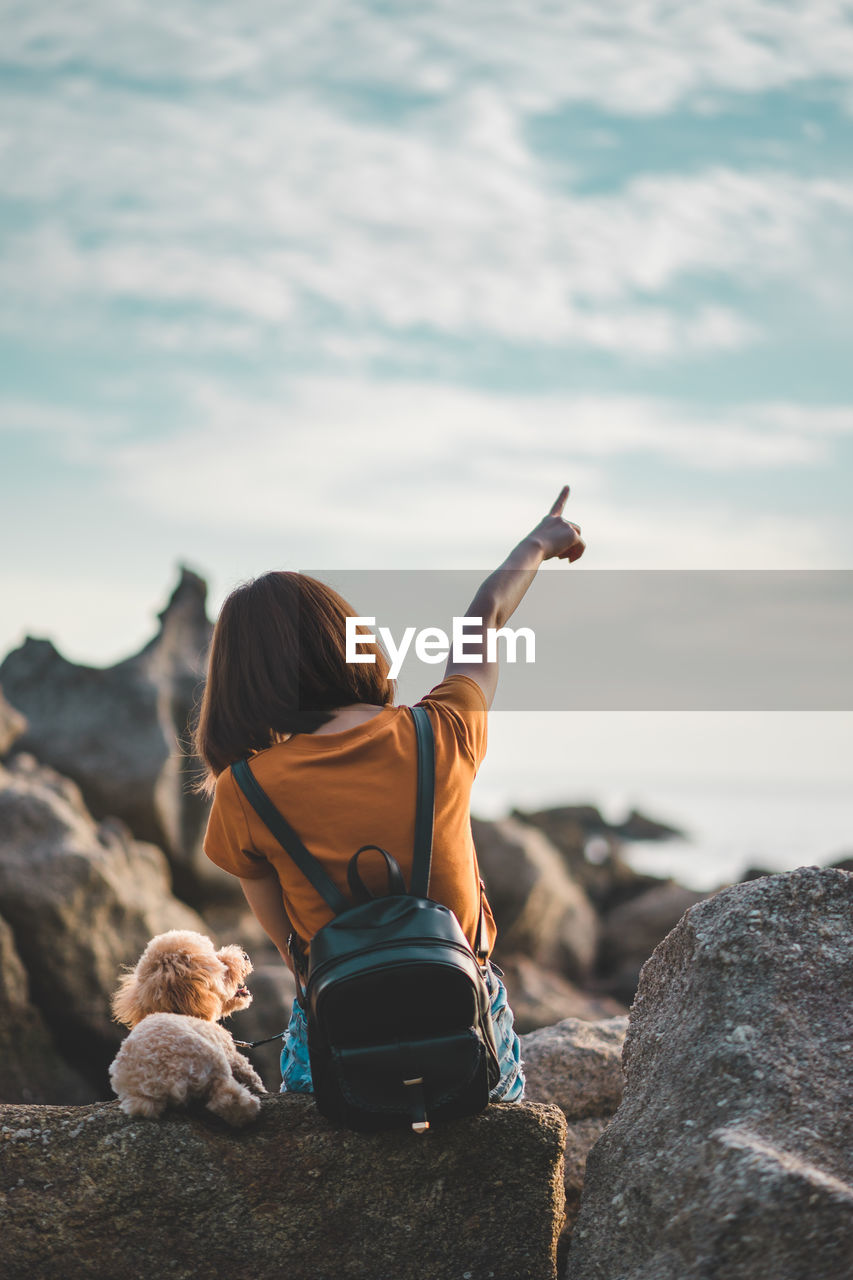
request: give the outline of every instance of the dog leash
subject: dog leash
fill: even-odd
[[[282,1032],[267,1038],[253,1042],[247,1042],[234,1040],[235,1046],[242,1048],[254,1048],[278,1039],[282,1039],[287,1031]]]

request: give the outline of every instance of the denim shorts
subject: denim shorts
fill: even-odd
[[[484,974],[491,999],[491,1010],[501,1072],[499,1081],[490,1094],[490,1101],[516,1102],[523,1098],[525,1083],[518,1036],[514,1029],[513,1013],[508,1003],[502,971],[490,961],[485,965]],[[279,1092],[313,1093],[307,1041],[307,1020],[299,1002],[294,1000],[289,1024],[284,1036],[281,1063],[282,1081]]]

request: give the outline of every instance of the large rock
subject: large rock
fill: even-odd
[[[12,930],[6,921],[0,918],[0,1101],[12,1103],[43,1103],[60,1101],[78,1103],[94,1101],[98,1094],[64,1060],[58,1052],[39,1011],[30,1001],[28,978],[15,945]]]
[[[0,1108],[0,1182],[4,1203],[3,1270],[4,1280],[111,1280],[130,1274],[137,1280],[213,1280],[287,1276],[288,1280],[464,1280],[551,1280],[555,1275],[555,1248],[563,1210],[562,1159],[566,1125],[558,1108],[523,1104],[492,1105],[482,1115],[434,1130],[422,1138],[406,1132],[368,1136],[335,1129],[319,1117],[311,1100],[289,1095],[265,1100],[257,1123],[236,1133],[214,1117],[171,1113],[160,1121],[127,1120],[115,1104],[78,1108]]]
[[[627,1014],[627,1007],[606,995],[597,995],[581,989],[554,971],[542,968],[526,955],[502,956],[500,966],[503,972],[510,1006],[513,1010],[515,1027],[519,1034],[530,1032],[542,1027],[548,1027],[567,1018],[594,1021]]]
[[[0,759],[8,754],[14,744],[24,733],[28,724],[22,714],[7,701],[1,688],[0,690]]]
[[[582,1203],[569,1254],[568,1280],[802,1280],[844,1280],[853,1274],[853,1078],[853,876],[843,871],[810,867],[733,886],[690,909],[644,967],[624,1049],[625,1091],[620,1109],[589,1156]]]
[[[688,889],[671,880],[659,884],[615,908],[604,917],[598,956],[598,973],[602,987],[628,1005],[633,999],[642,966],[658,945],[688,909],[710,895]]]
[[[480,868],[498,927],[497,957],[518,953],[526,954],[544,967],[556,969],[571,978],[582,978],[591,970],[595,957],[598,935],[598,918],[584,892],[569,876],[559,854],[540,832],[510,817],[494,821],[472,820],[472,829]]]
[[[560,1106],[568,1125],[564,1166],[565,1208],[566,1219],[559,1247],[561,1259],[566,1251],[579,1210],[588,1153],[604,1132],[621,1101],[623,1085],[620,1056],[629,1020],[622,1016],[590,1023],[572,1017],[521,1037],[522,1058],[526,1077],[525,1099]]]
[[[570,1017],[553,1026],[540,1029],[521,1037],[522,1056],[527,1083],[526,1094],[531,1100],[558,1105],[569,1120],[612,1116],[620,1105],[623,1091],[621,1056],[629,1019],[620,1015],[593,1023]]]
[[[104,1072],[124,1033],[112,1020],[109,1002],[122,965],[135,963],[151,936],[175,928],[206,931],[203,919],[172,895],[168,864],[161,851],[152,845],[134,841],[123,824],[113,819],[95,825],[75,784],[27,755],[14,757],[9,767],[0,766],[0,902],[28,976],[32,999],[41,1012],[62,1055],[100,1088],[100,1096],[111,1096]]]
[[[9,654],[0,667],[0,676],[8,697],[26,717],[29,724],[18,745],[77,782],[95,818],[113,815],[123,820],[138,839],[158,844],[169,856],[179,894],[196,903],[216,894],[231,896],[240,893],[235,881],[207,860],[201,849],[209,803],[187,789],[199,766],[180,747],[188,744],[188,723],[201,691],[211,630],[205,611],[206,584],[185,568],[166,609],[159,615],[160,631],[139,653],[105,670],[75,664],[62,657],[49,640],[27,638],[23,646]]]

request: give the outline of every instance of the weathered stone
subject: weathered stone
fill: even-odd
[[[564,1259],[579,1209],[588,1153],[601,1136],[619,1105],[622,1094],[621,1051],[628,1023],[627,1017],[621,1016],[597,1022],[568,1018],[555,1026],[544,1028],[521,1037],[522,1058],[527,1081],[525,1099],[556,1105],[563,1111],[568,1123],[564,1168],[566,1202],[564,1226],[558,1250],[560,1261]]]
[[[503,971],[510,1005],[514,1013],[516,1030],[521,1034],[552,1025],[566,1018],[577,1018],[590,1021],[627,1014],[627,1008],[606,995],[595,995],[581,989],[554,971],[545,969],[525,955],[502,956],[500,966]]]
[[[671,880],[659,884],[615,908],[604,917],[597,966],[601,981],[608,991],[627,1004],[633,999],[642,966],[657,946],[689,908],[706,898],[708,894],[688,889]]]
[[[805,868],[729,887],[690,909],[644,966],[624,1048],[625,1093],[619,1110],[589,1155],[581,1209],[569,1251],[568,1280],[817,1280],[844,1280],[853,1273],[853,1030],[853,876],[841,870]]]
[[[0,758],[6,755],[15,743],[23,734],[27,727],[27,722],[23,715],[9,703],[0,688]]]
[[[123,824],[114,819],[95,825],[75,784],[27,755],[14,757],[8,767],[0,766],[0,902],[29,979],[32,999],[41,1012],[62,1055],[99,1088],[100,1097],[110,1097],[105,1071],[123,1033],[111,1016],[109,998],[116,985],[120,967],[135,962],[152,936],[176,927],[206,932],[202,918],[172,895],[168,865],[161,851],[152,845],[134,841]]]
[[[555,1249],[563,1211],[562,1157],[566,1125],[558,1108],[523,1104],[493,1105],[480,1116],[435,1129],[422,1138],[406,1132],[365,1136],[334,1128],[319,1117],[311,1100],[288,1094],[264,1100],[256,1124],[237,1133],[213,1116],[172,1112],[159,1121],[128,1120],[114,1103],[82,1108],[0,1107],[0,1180],[4,1208],[3,1271],[5,1280],[111,1280],[130,1274],[137,1280],[212,1280],[286,1276],[290,1280],[463,1280],[551,1280],[555,1275]]]
[[[201,846],[209,808],[208,802],[188,789],[199,765],[181,751],[188,741],[188,723],[201,689],[212,628],[205,611],[206,583],[185,568],[166,609],[159,615],[160,631],[138,654],[104,670],[75,664],[62,657],[49,640],[27,638],[23,646],[9,654],[0,667],[0,676],[8,696],[29,721],[19,746],[79,784],[91,813],[98,819],[113,815],[124,821],[138,839],[157,844],[171,859],[178,894],[196,903],[215,895],[236,896],[240,892],[235,880],[204,857]]]
[[[635,871],[623,857],[621,829],[608,824],[594,805],[556,806],[538,811],[511,810],[511,816],[543,833],[559,853],[572,879],[582,887],[599,913],[604,913],[619,905],[664,882],[658,877]],[[651,822],[632,810],[632,822]]]
[[[472,829],[479,863],[498,928],[498,957],[515,953],[527,954],[541,965],[561,971],[569,977],[581,977],[590,971],[595,957],[598,934],[598,922],[596,914],[582,889],[570,878],[558,853],[540,832],[511,818],[488,822],[472,818]]]
[[[628,1017],[620,1016],[596,1022],[568,1018],[554,1026],[543,1028],[521,1037],[522,1055],[527,1083],[526,1095],[535,1101],[552,1103],[560,1107],[568,1119],[573,1120],[614,1115],[621,1101],[623,1086],[621,1055],[628,1024]]]
[[[97,1094],[63,1059],[55,1047],[39,1010],[30,1002],[28,978],[15,945],[12,930],[6,921],[0,918],[0,1101],[11,1103],[81,1103],[95,1101]]]

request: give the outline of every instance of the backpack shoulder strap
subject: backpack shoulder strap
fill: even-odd
[[[309,851],[296,832],[274,805],[255,778],[248,765],[248,761],[244,759],[232,765],[231,770],[235,780],[261,819],[329,907],[336,915],[349,908],[351,904],[330,879],[319,862]]]
[[[427,710],[421,706],[411,707],[417,738],[417,802],[415,822],[414,852],[410,892],[413,896],[428,897],[432,848],[434,813],[434,784],[435,772],[433,728]]]

